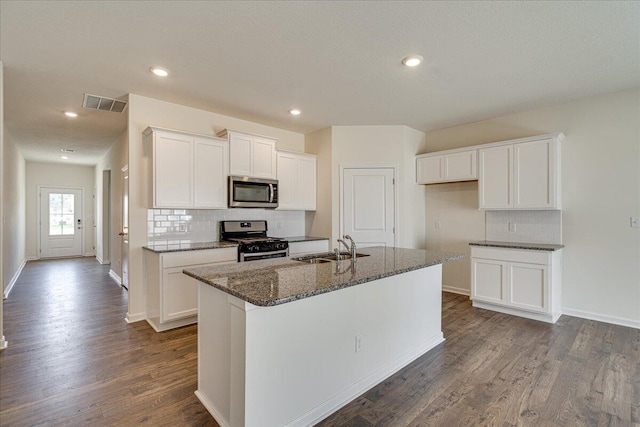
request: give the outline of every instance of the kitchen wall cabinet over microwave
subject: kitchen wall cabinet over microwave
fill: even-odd
[[[149,206],[155,208],[170,208],[227,209],[228,142],[224,139],[153,127],[148,127],[143,133],[143,138],[150,152],[150,184]]]
[[[277,179],[276,166],[276,139],[227,129],[217,132],[217,136],[228,139],[229,145],[229,174],[236,176],[244,176],[269,179]]]

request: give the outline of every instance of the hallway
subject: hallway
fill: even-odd
[[[93,258],[82,258],[28,262],[8,299],[4,303],[4,325],[9,347],[0,354],[0,426],[67,425],[188,425],[217,426],[215,422],[193,394],[197,384],[196,361],[196,325],[158,334],[144,321],[129,325],[124,320],[127,309],[127,293],[108,276],[109,266],[100,264]]]

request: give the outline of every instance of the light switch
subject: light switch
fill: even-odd
[[[630,226],[633,227],[640,227],[640,217],[636,216],[634,217],[630,217]]]
[[[516,223],[512,222],[511,221],[508,225],[508,228],[510,232],[515,232],[516,230]]]

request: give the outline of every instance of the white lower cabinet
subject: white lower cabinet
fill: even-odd
[[[561,316],[561,250],[551,251],[543,251],[471,246],[472,287],[471,285],[473,306],[553,323]]]
[[[289,242],[289,256],[298,256],[315,253],[328,252],[329,250],[329,239],[321,239],[323,240],[318,240],[295,242]]]
[[[160,253],[145,250],[145,267],[144,276],[147,299],[147,322],[158,332],[190,324],[197,322],[197,308],[198,300],[196,280],[182,273],[184,268],[212,264],[237,263],[237,247],[228,248]]]

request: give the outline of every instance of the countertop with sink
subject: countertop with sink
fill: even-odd
[[[463,254],[439,251],[384,247],[370,247],[357,250],[360,255],[355,262],[348,260],[313,263],[303,261],[315,257],[309,255],[298,258],[277,258],[244,263],[206,266],[184,269],[184,273],[200,281],[257,306],[273,306],[373,281],[387,277],[464,258]],[[330,258],[332,253],[314,255],[318,258]]]
[[[495,247],[499,248],[520,249],[526,250],[549,251],[555,251],[564,248],[564,245],[558,244],[527,243],[517,242],[512,242],[490,241],[485,240],[481,241],[473,241],[469,243],[470,246],[474,246]]]
[[[150,242],[142,248],[157,253],[161,253],[187,251],[227,248],[230,247],[238,247],[237,243],[221,241],[202,242],[176,241],[167,242],[166,240],[161,242]],[[330,240],[326,237],[304,236],[295,236],[293,237],[281,237],[281,239],[286,240],[290,243],[304,242],[309,241]]]

